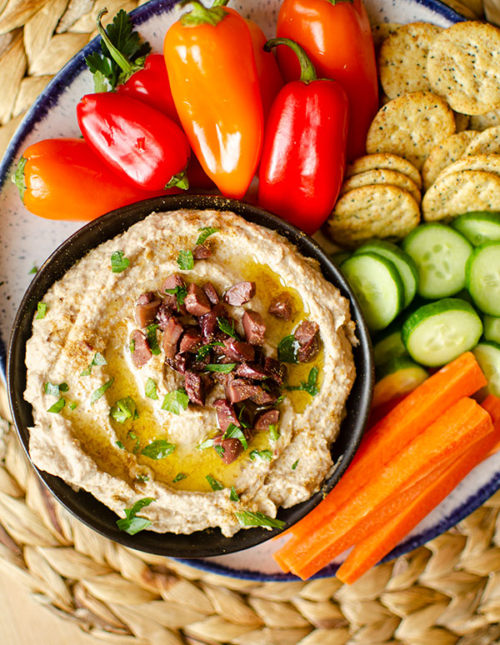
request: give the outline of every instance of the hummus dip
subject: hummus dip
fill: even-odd
[[[30,455],[38,468],[62,478],[74,488],[86,490],[120,516],[146,498],[139,515],[152,523],[143,527],[158,532],[186,533],[218,526],[229,537],[245,525],[260,525],[262,517],[275,518],[279,507],[289,507],[308,499],[333,470],[330,447],[337,436],[355,374],[351,345],[356,343],[348,302],[321,274],[316,262],[302,256],[284,237],[228,212],[184,210],[153,214],[91,251],[49,289],[33,322],[33,332],[26,349],[27,379],[26,400],[33,405],[34,427],[30,428]]]

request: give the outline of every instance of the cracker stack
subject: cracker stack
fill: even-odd
[[[341,246],[351,249],[374,237],[398,241],[408,234],[421,221],[449,220],[464,213],[474,211],[500,211],[500,29],[485,23],[471,21],[458,23],[447,29],[423,22],[404,25],[387,24],[373,26],[374,40],[379,52],[379,71],[382,90],[381,107],[370,127],[367,139],[367,155],[354,161],[348,168],[338,201],[325,227],[325,232]]]

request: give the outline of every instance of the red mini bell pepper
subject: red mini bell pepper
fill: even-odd
[[[260,167],[259,202],[263,207],[277,214],[309,234],[314,233],[328,217],[339,194],[345,167],[345,154],[348,126],[348,97],[340,84],[330,80],[317,80],[314,68],[304,51],[299,45],[287,39],[274,39],[267,43],[266,48],[285,44],[294,51],[300,62],[301,68],[300,80],[289,83],[281,90],[272,106],[268,119]]]
[[[77,119],[84,138],[93,151],[119,176],[138,188],[147,191],[155,191],[175,187],[187,190],[189,185],[186,175],[186,169],[190,155],[189,143],[179,125],[155,109],[132,98],[115,93],[99,93],[83,96],[77,107]]]
[[[378,109],[378,85],[376,61],[369,20],[362,0],[284,0],[279,11],[277,27],[277,37],[293,39],[303,47],[313,64],[319,77],[333,79],[342,84],[349,98],[350,108],[350,127],[347,151],[347,158],[351,160],[365,154],[367,132]],[[279,48],[278,53],[278,60],[281,70],[286,81],[298,79],[300,71],[296,58],[287,48]]]
[[[205,171],[226,197],[241,198],[246,193],[258,164],[263,140],[263,109],[249,27],[241,16],[230,8],[219,6],[208,9],[196,0],[192,0],[193,9],[170,27],[165,37],[164,52],[172,93],[182,125],[192,148]]]
[[[28,147],[21,158],[15,175],[15,180],[25,207],[32,213],[43,218],[56,220],[92,220],[114,209],[149,198],[153,195],[137,189],[117,176],[94,154],[84,140],[79,138],[61,138],[40,141]],[[175,189],[167,192],[171,194],[181,192]]]

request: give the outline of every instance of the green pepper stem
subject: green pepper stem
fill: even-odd
[[[182,190],[187,190],[189,187],[189,183],[186,170],[185,168],[184,170],[177,174],[173,175],[169,182],[166,184],[165,189],[178,188]]]
[[[325,0],[334,6],[341,3],[346,3],[353,4],[353,0]]]
[[[265,51],[270,52],[272,48],[281,45],[285,45],[289,47],[294,51],[298,58],[301,70],[300,81],[307,82],[313,81],[317,79],[315,68],[304,50],[301,46],[292,40],[287,38],[275,38],[275,39],[268,40],[264,46]]]
[[[106,45],[113,59],[120,68],[128,77],[141,68],[140,66],[131,64],[115,46],[111,41],[101,22],[102,17],[108,13],[108,9],[104,8],[99,13],[97,19],[97,27],[102,39]]]
[[[19,191],[20,196],[22,201],[24,202],[24,195],[27,187],[25,181],[24,170],[27,160],[25,157],[21,157],[18,164],[15,172],[12,177],[13,182],[15,183]]]
[[[214,1],[212,4],[212,8],[222,6],[226,6],[229,4],[229,0],[214,0]]]
[[[214,6],[210,8],[205,7],[199,0],[181,0],[178,4],[182,7],[188,4],[192,5],[192,10],[180,17],[181,24],[186,27],[193,27],[205,24],[216,26],[225,18],[227,14],[224,10],[223,6]]]

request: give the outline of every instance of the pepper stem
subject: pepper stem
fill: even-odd
[[[27,162],[27,158],[21,157],[18,164],[14,174],[13,173],[12,180],[16,185],[19,191],[21,199],[24,203],[24,195],[27,187],[25,182],[24,169]]]
[[[325,0],[334,6],[341,3],[346,3],[353,4],[353,0]]]
[[[265,52],[270,52],[272,48],[281,45],[285,45],[289,47],[294,51],[298,58],[301,70],[300,81],[307,82],[313,81],[317,79],[315,68],[303,48],[299,44],[288,38],[275,38],[275,39],[268,40],[264,46]]]
[[[182,7],[188,4],[192,5],[192,10],[180,17],[181,24],[186,27],[193,27],[205,24],[216,26],[225,18],[227,14],[224,10],[223,6],[217,6],[222,3],[216,3],[210,8],[205,7],[199,0],[181,0],[178,4]]]
[[[182,190],[187,190],[189,187],[189,183],[186,170],[185,168],[184,170],[177,174],[173,175],[169,182],[166,184],[165,189],[178,188]]]
[[[226,6],[229,4],[229,0],[214,0],[214,1],[212,4],[212,8],[222,6]]]
[[[99,13],[97,19],[97,28],[102,39],[106,45],[112,58],[127,77],[130,77],[133,73],[141,68],[140,66],[131,64],[119,50],[115,46],[111,41],[101,22],[102,17],[108,13],[108,9],[104,8]]]

